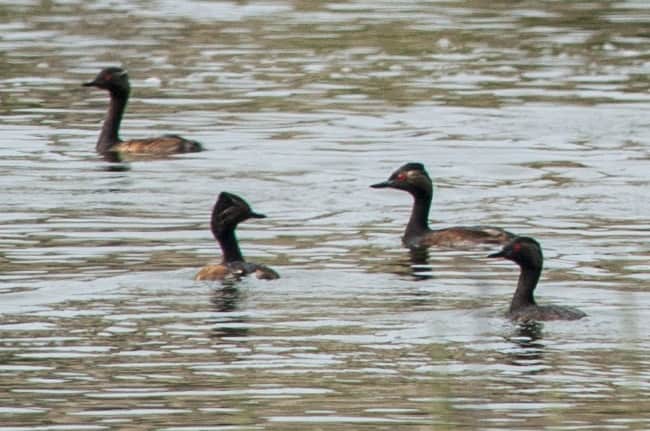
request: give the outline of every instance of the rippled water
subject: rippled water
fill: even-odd
[[[0,185],[3,201],[0,228],[0,430],[137,430],[472,429],[633,430],[650,428],[650,325],[648,188],[650,7],[644,2],[383,2],[36,1],[0,1]],[[539,239],[547,259],[538,295],[540,302],[574,305],[590,314],[585,321],[518,327],[502,318],[518,275],[515,265],[484,260],[487,251],[432,250],[428,256],[412,256],[399,245],[411,205],[405,193],[368,188],[406,161],[422,161],[436,181],[433,225],[488,223]],[[122,132],[125,138],[173,132],[204,142],[207,152],[113,166],[95,155],[94,144],[106,107],[106,94],[80,87],[106,65],[128,66],[133,89]],[[207,224],[214,199],[222,189],[240,194],[268,218],[241,225],[240,236],[245,255],[279,270],[283,278],[269,283],[250,279],[233,286],[191,281],[198,268],[219,256]]]

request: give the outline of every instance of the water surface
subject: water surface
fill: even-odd
[[[650,428],[648,248],[649,40],[650,8],[643,2],[336,2],[72,1],[0,2],[0,127],[0,186],[4,203],[0,223],[0,431],[141,429],[172,430],[356,430],[475,429],[632,430]],[[502,319],[518,275],[515,265],[485,260],[488,250],[434,250],[426,256],[411,255],[399,242],[410,208],[406,193],[368,188],[408,160],[425,163],[436,184],[431,225],[490,223],[540,240],[547,260],[538,295],[539,302],[573,305],[590,314],[584,321],[519,327]],[[108,100],[103,92],[80,87],[107,64],[128,67],[133,89],[121,135],[126,138],[174,132],[203,142],[206,152],[114,166],[98,158],[93,149]],[[193,273],[220,254],[209,232],[209,210],[222,189],[240,194],[269,218],[242,224],[239,234],[247,258],[277,268],[283,278],[272,282],[249,280],[233,285],[192,282]]]

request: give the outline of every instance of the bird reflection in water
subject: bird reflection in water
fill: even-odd
[[[413,248],[409,250],[409,256],[410,266],[412,274],[416,280],[427,280],[433,278],[433,270],[432,266],[428,263],[429,257],[429,248]]]
[[[104,161],[108,162],[107,164],[103,165],[102,170],[110,172],[122,172],[131,170],[130,165],[127,161],[126,162],[123,158],[118,152],[114,151],[109,151],[101,156]]]
[[[242,300],[242,292],[236,287],[237,280],[224,280],[221,287],[215,289],[211,301],[214,306],[216,311],[220,313],[230,313],[238,311]],[[245,337],[249,335],[249,329],[246,325],[247,321],[247,317],[240,314],[231,315],[226,318],[220,318],[213,322],[212,336],[219,338],[238,337]]]
[[[226,280],[220,288],[215,289],[214,295],[212,297],[211,301],[215,307],[215,310],[219,312],[230,312],[237,311],[239,303],[241,299],[241,293],[233,280]]]
[[[400,251],[399,254],[393,255],[387,258],[383,254],[381,260],[377,259],[373,261],[370,265],[369,271],[375,273],[388,273],[397,275],[401,277],[412,276],[416,281],[433,279],[433,267],[428,263],[429,257],[429,250],[425,248],[414,248],[408,250],[408,255]]]
[[[541,342],[543,323],[531,321],[517,325],[513,334],[505,339],[514,344],[515,348],[511,349],[508,353],[509,363],[517,366],[532,367],[529,374],[536,374],[542,371],[539,367],[543,362],[545,345]]]

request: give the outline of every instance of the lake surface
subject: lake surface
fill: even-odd
[[[0,186],[3,204],[0,216],[0,431],[19,430],[461,430],[629,430],[650,429],[650,219],[648,162],[650,158],[650,8],[646,1],[583,2],[387,1],[270,1],[264,2],[27,0],[0,2]],[[538,239],[545,250],[545,268],[537,295],[539,302],[576,306],[588,313],[588,319],[520,327],[503,319],[519,273],[515,264],[484,259],[493,249],[429,251],[428,256],[412,255],[399,243],[412,203],[407,193],[368,188],[408,161],[423,162],[436,183],[431,225],[492,224]],[[202,141],[207,151],[160,160],[111,164],[98,157],[93,149],[108,101],[104,92],[79,86],[108,64],[128,67],[133,92],[121,130],[125,139],[172,132]],[[241,224],[238,236],[247,259],[274,267],[283,277],[272,283],[250,279],[227,285],[191,281],[198,268],[220,257],[209,230],[210,210],[221,190],[238,193],[269,218]]]

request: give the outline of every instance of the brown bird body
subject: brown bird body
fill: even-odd
[[[122,141],[112,146],[111,149],[118,152],[132,154],[136,155],[145,153],[162,155],[180,153],[201,151],[197,147],[197,142],[188,140],[177,135],[164,135],[159,137]]]
[[[513,234],[502,229],[488,226],[482,226],[458,226],[428,231],[422,234],[411,237],[403,236],[403,243],[409,247],[428,247],[435,246],[451,248],[456,247],[471,246],[477,244],[505,244],[513,238]]]
[[[198,281],[205,280],[210,280],[214,281],[223,280],[229,278],[233,278],[237,279],[247,275],[254,275],[257,279],[271,280],[278,279],[279,275],[272,269],[264,265],[245,262],[243,266],[224,263],[209,264],[200,269],[194,279]]]
[[[194,279],[198,281],[205,280],[222,280],[226,278],[231,272],[231,271],[226,265],[222,263],[216,264],[210,264],[205,266],[199,270]]]

